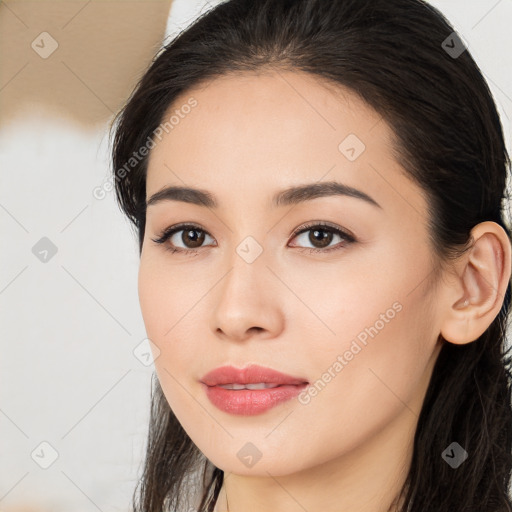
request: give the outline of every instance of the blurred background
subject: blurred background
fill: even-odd
[[[184,0],[93,0],[41,1],[8,0],[0,2],[0,228],[2,233],[0,275],[0,512],[59,511],[128,511],[143,459],[148,424],[151,375],[154,371],[138,302],[137,288],[138,254],[136,236],[118,208],[111,190],[108,130],[112,120],[162,44],[183,30],[201,13],[221,2]],[[498,107],[511,154],[512,80],[512,3],[508,0],[433,0],[429,2],[442,11],[463,38],[487,80]]]

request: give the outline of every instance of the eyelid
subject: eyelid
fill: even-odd
[[[312,253],[327,253],[334,250],[338,250],[340,244],[344,247],[349,244],[357,242],[357,238],[347,230],[327,221],[315,220],[317,221],[309,221],[296,229],[291,236],[292,240],[303,233],[311,230],[316,227],[319,228],[326,228],[332,232],[339,235],[344,241],[338,244],[333,247],[325,248],[321,249],[304,247],[298,247],[296,249],[309,251]],[[210,233],[199,224],[188,222],[183,222],[165,228],[157,239],[150,239],[157,244],[163,244],[176,233],[188,229],[200,231],[214,239]],[[190,255],[197,254],[202,247],[195,249],[187,249],[172,247],[165,247],[172,252],[184,253]]]
[[[199,224],[191,222],[184,222],[182,223],[174,224],[166,227],[162,229],[159,236],[161,238],[169,233],[188,228],[196,229],[204,232],[209,234],[206,229],[205,229]]]
[[[349,231],[334,224],[327,221],[318,220],[316,221],[309,221],[298,228],[293,232],[292,237],[294,238],[300,234],[308,231],[315,227],[328,228],[337,233],[341,235],[347,240],[356,241],[356,237]]]
[[[199,224],[195,223],[185,222],[172,225],[164,229],[160,233],[159,237],[155,239],[151,238],[152,241],[158,244],[162,244],[164,243],[177,232],[182,231],[188,229],[200,231],[213,238],[214,238],[210,233]],[[194,249],[187,249],[177,248],[176,251],[179,252],[179,251],[188,252],[194,251]]]

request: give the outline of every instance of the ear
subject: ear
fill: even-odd
[[[499,313],[511,275],[511,243],[506,232],[498,223],[486,221],[475,226],[471,232],[474,241],[472,246],[455,265],[456,269],[456,277],[446,286],[443,300],[446,304],[441,326],[441,335],[446,341],[456,344],[465,344],[476,340],[483,334]]]

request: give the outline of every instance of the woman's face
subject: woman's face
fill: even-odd
[[[174,118],[152,150],[147,173],[147,199],[168,186],[207,190],[217,206],[170,198],[152,201],[148,208],[139,276],[139,298],[147,334],[154,344],[155,365],[162,389],[175,415],[198,448],[218,467],[226,471],[249,475],[285,475],[331,461],[385,439],[383,448],[394,453],[411,440],[439,348],[440,312],[436,306],[436,290],[431,281],[433,260],[427,232],[426,200],[419,188],[408,179],[390,153],[391,131],[380,116],[350,91],[327,89],[316,79],[302,73],[284,72],[264,75],[248,74],[215,79],[206,87],[186,91],[173,105]],[[248,407],[246,414],[216,407],[209,399],[202,378],[213,369],[228,365],[241,369],[256,363],[310,383],[291,398],[269,408]],[[287,195],[275,206],[273,196],[287,189],[330,182],[354,188],[369,198],[324,191]],[[218,395],[243,397],[264,403],[275,391],[228,391],[217,388]],[[183,223],[194,226],[179,229],[163,243],[154,243],[167,228]]]

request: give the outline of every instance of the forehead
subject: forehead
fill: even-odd
[[[352,91],[305,73],[292,71],[273,71],[262,73],[239,73],[219,77],[188,90],[176,98],[164,117],[164,122],[172,116],[177,120],[151,151],[147,179],[147,197],[169,184],[193,186],[214,191],[222,203],[223,196],[231,202],[235,192],[242,202],[257,194],[272,195],[275,190],[295,185],[333,179],[363,190],[386,201],[384,196],[391,193],[390,201],[396,201],[397,187],[409,194],[419,194],[419,190],[406,177],[391,153],[392,132],[381,116]],[[196,104],[193,108],[183,107],[192,103]],[[383,190],[383,186],[396,190]]]

